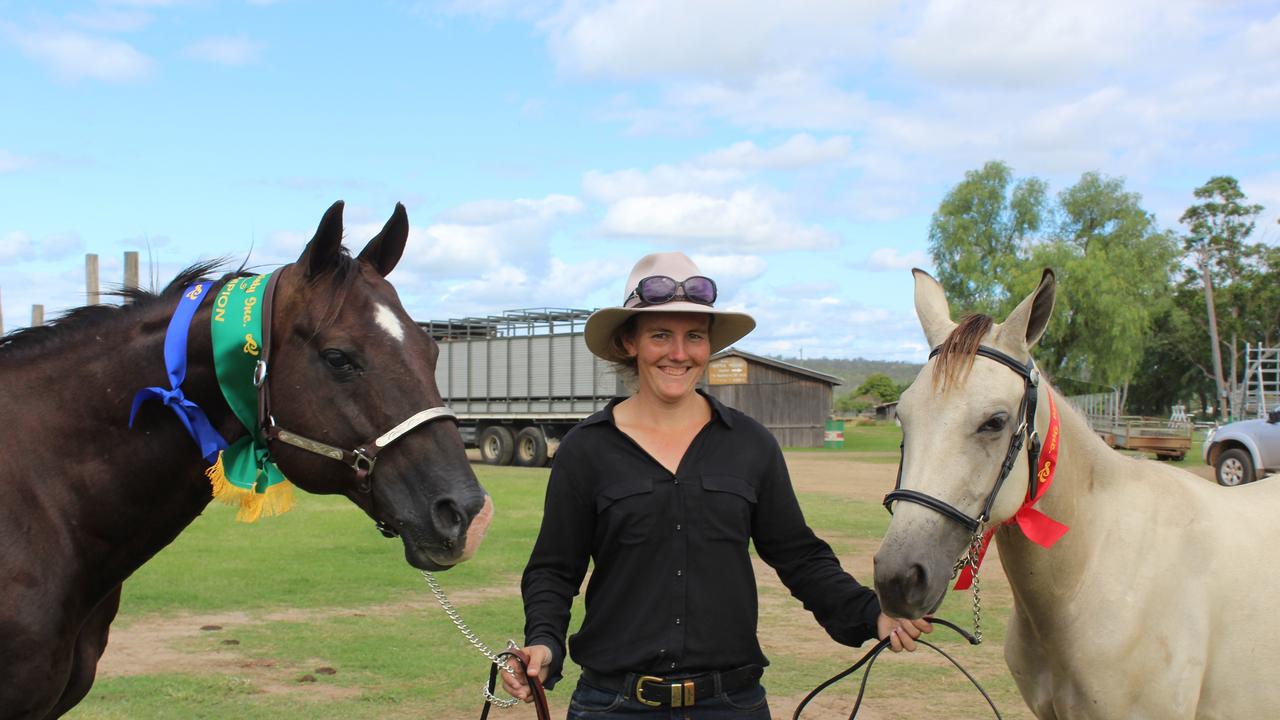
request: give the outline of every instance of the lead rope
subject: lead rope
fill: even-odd
[[[848,719],[855,720],[861,706],[872,667],[878,657],[891,642],[890,638],[884,638],[852,666],[825,681],[808,694],[798,705],[792,716],[793,720],[799,720],[803,710],[809,702],[825,689],[853,673],[865,665],[865,670],[862,677],[855,702]],[[920,638],[916,638],[915,642],[922,644],[939,653],[961,672],[981,694],[992,710],[997,720],[1003,720],[993,700],[972,674],[963,667],[950,655],[935,645]],[[980,644],[980,640],[956,625],[938,618],[926,617],[929,622],[950,628],[962,636],[972,645]]]
[[[468,642],[490,661],[496,667],[516,677],[515,671],[502,660],[510,656],[509,652],[498,654],[482,641],[461,617],[432,573],[428,571],[421,571],[432,593],[448,617]],[[504,709],[512,707],[519,702],[516,698],[504,699],[496,697],[490,689],[490,684],[485,684],[482,691],[487,702]],[[512,650],[518,647],[513,640],[509,640],[507,650]]]

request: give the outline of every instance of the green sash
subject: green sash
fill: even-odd
[[[230,408],[249,433],[221,452],[217,462],[205,472],[212,481],[214,499],[241,506],[236,519],[251,523],[263,515],[278,515],[293,508],[292,486],[272,460],[257,422],[257,389],[253,381],[262,346],[262,311],[269,274],[234,279],[225,284],[214,299],[211,326],[215,370],[220,387]]]

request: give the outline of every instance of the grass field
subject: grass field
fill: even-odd
[[[487,663],[453,628],[430,594],[422,577],[404,563],[399,541],[384,540],[359,510],[339,498],[303,496],[293,513],[251,525],[234,523],[231,510],[214,504],[183,535],[126,583],[123,605],[101,673],[89,697],[67,717],[77,720],[176,718],[307,720],[382,718],[469,718],[479,716],[479,688],[487,676]],[[539,524],[547,471],[476,466],[477,472],[499,509],[481,553],[471,562],[438,576],[477,633],[494,648],[520,636],[523,622],[517,582]],[[765,676],[775,714],[787,717],[807,690],[852,662],[860,653],[832,642],[767,569],[761,565],[761,639],[772,664]],[[980,717],[982,699],[939,659],[904,655],[884,658],[877,666],[863,718],[911,718],[932,707],[939,717]],[[857,576],[868,579],[870,559],[889,518],[878,504],[827,492],[801,492],[806,515]],[[938,641],[958,655],[993,693],[1006,717],[1028,718],[1001,659],[1000,646],[1010,598],[996,567],[984,596],[987,643],[978,648],[961,647],[958,639],[939,634]],[[806,712],[805,718],[846,717],[856,683],[847,681]],[[941,614],[967,627],[969,596],[952,595]],[[562,717],[576,674],[570,665],[565,681],[551,695],[553,714]],[[496,715],[508,718],[532,717],[531,708],[523,707]]]
[[[154,718],[305,720],[395,718],[469,718],[478,716],[487,664],[450,624],[418,573],[405,564],[399,540],[384,540],[362,513],[344,499],[303,495],[293,513],[250,525],[235,523],[232,509],[214,504],[183,535],[126,583],[123,604],[95,689],[68,717],[77,720],[144,720]],[[522,633],[519,577],[539,525],[547,470],[474,466],[499,510],[480,554],[472,561],[438,576],[478,635],[496,649]],[[761,604],[760,638],[772,663],[764,678],[776,717],[787,717],[806,691],[862,654],[832,642],[764,565],[757,565]],[[962,676],[931,653],[885,657],[876,668],[861,718],[982,717],[989,711]],[[807,518],[818,534],[828,540],[854,575],[869,582],[871,557],[888,522],[887,513],[868,495],[840,491],[841,482],[816,485],[823,491],[804,491],[806,477],[793,471]],[[940,630],[934,639],[959,658],[988,688],[1006,718],[1030,718],[1003,663],[1001,649],[1011,598],[997,561],[989,561],[983,571],[985,644],[972,648]],[[900,435],[895,425],[849,427],[844,450],[788,451],[789,462],[829,467],[838,479],[875,473],[890,485]],[[857,680],[846,680],[804,713],[810,719],[847,717]],[[952,592],[939,615],[968,628],[971,596]],[[577,672],[569,663],[565,680],[550,696],[554,715],[562,717]],[[530,707],[498,712],[499,719],[533,717]],[[1181,465],[1200,466],[1198,445]]]

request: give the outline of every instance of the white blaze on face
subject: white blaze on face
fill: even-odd
[[[405,334],[403,325],[390,308],[379,303],[376,307],[375,317],[376,323],[398,341],[403,342]]]

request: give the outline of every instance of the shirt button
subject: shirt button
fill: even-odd
[[[670,665],[670,666],[671,669],[675,669],[677,667],[677,663],[676,662],[672,662]]]
[[[673,484],[675,485],[679,485],[680,483],[679,479],[677,478],[678,479],[673,479]]]
[[[681,623],[681,619],[680,618],[676,618],[675,620],[675,624],[678,625],[682,624]]]
[[[658,654],[661,656],[666,654],[666,652],[667,652],[665,648],[661,649],[660,649]]]
[[[682,524],[676,524],[675,529],[677,531],[681,531],[682,529]]]
[[[677,577],[681,577],[683,573],[682,574],[682,570],[678,570],[677,569],[676,574]]]

